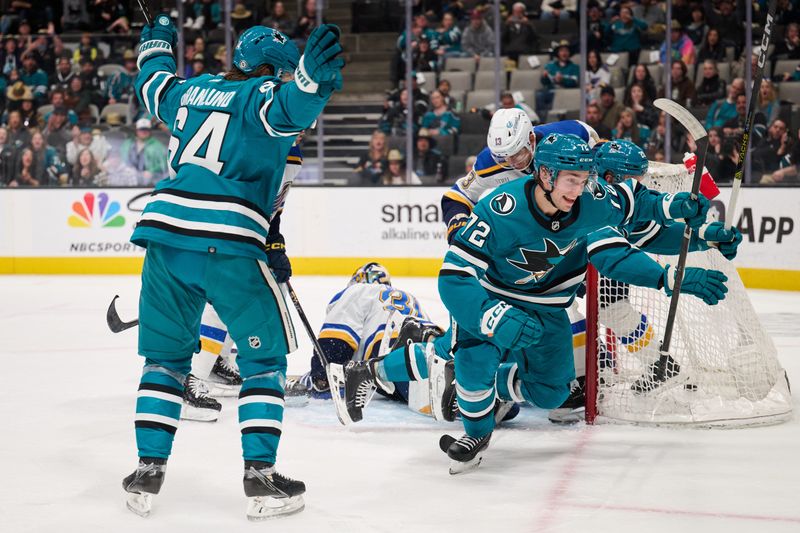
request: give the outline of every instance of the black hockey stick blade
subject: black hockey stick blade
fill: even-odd
[[[665,112],[678,121],[692,136],[695,142],[707,136],[707,132],[703,126],[694,115],[684,107],[670,99],[662,98],[658,98],[653,103],[654,106]]]
[[[138,318],[129,322],[123,322],[120,318],[116,309],[115,303],[119,296],[115,295],[107,310],[106,318],[109,329],[114,333],[118,333],[136,326],[139,324]]]

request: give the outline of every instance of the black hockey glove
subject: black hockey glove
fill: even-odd
[[[280,234],[276,234],[267,236],[266,247],[266,251],[268,260],[268,264],[274,275],[278,283],[285,283],[291,276],[292,272],[290,260],[286,254],[284,237]]]

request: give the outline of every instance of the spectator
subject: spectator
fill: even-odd
[[[417,175],[435,179],[437,183],[443,182],[448,174],[448,167],[446,157],[436,147],[436,140],[431,132],[422,127],[415,142],[414,159],[414,171]]]
[[[82,31],[88,29],[90,25],[90,17],[87,8],[89,3],[84,0],[63,0],[63,8],[62,27],[64,31]]]
[[[704,61],[702,67],[702,77],[696,89],[696,105],[708,106],[717,100],[723,98],[726,93],[726,85],[724,81],[720,79],[716,62],[710,59]]]
[[[659,43],[664,40],[665,32],[666,28],[665,21],[666,16],[661,2],[657,2],[654,0],[642,0],[640,5],[633,4],[632,7],[633,18],[642,20],[647,24],[648,28],[643,40],[643,44]]]
[[[522,95],[518,91],[516,94],[508,91],[505,91],[500,94],[500,108],[509,109],[515,108],[523,110],[526,113],[533,124],[539,123],[540,119],[537,113],[528,105],[524,101],[524,99],[516,100]],[[497,108],[497,107],[493,102],[483,108],[493,115]]]
[[[725,61],[727,57],[726,47],[721,43],[719,32],[716,28],[712,27],[707,32],[697,57],[698,61],[703,61],[710,59],[718,62]]]
[[[610,87],[603,87],[601,90],[601,94],[599,102],[602,115],[602,123],[611,130],[616,127],[619,121],[621,112],[623,111],[624,107],[623,105],[616,101],[616,95],[614,89]]]
[[[75,187],[90,187],[105,186],[107,181],[105,173],[98,164],[91,152],[88,148],[83,148],[77,156],[76,162],[73,164],[68,185]]]
[[[586,59],[585,82],[587,101],[593,101],[598,99],[600,94],[600,89],[604,86],[609,86],[611,76],[610,72],[606,66],[602,61],[599,51],[595,50],[588,50]]]
[[[209,31],[219,27],[222,22],[221,4],[215,0],[199,0],[194,2],[193,7],[193,17],[187,17],[185,26],[195,30]]]
[[[123,102],[128,102],[134,94],[135,87],[134,86],[138,71],[135,53],[130,49],[125,51],[123,55],[124,67],[123,71],[117,72],[110,76],[106,84],[106,91],[105,95],[109,104],[113,104]]]
[[[52,105],[54,110],[57,107],[65,107],[65,90],[57,89],[50,92],[50,105]],[[74,125],[78,124],[78,117],[76,113],[70,109],[67,109],[67,116],[69,125]],[[51,111],[44,115],[43,121],[46,125],[52,112]]]
[[[637,122],[635,112],[630,108],[625,108],[621,111],[619,120],[616,126],[612,131],[612,137],[615,139],[622,139],[631,141],[641,148],[645,150],[650,134],[650,130],[646,125],[641,125]]]
[[[489,57],[494,55],[494,33],[485,22],[480,11],[473,10],[470,19],[470,25],[464,30],[461,43],[463,51],[468,55],[473,56],[478,62],[481,56]]]
[[[524,3],[520,2],[513,3],[511,15],[507,18],[502,27],[502,32],[501,39],[503,54],[507,56],[512,60],[517,61],[520,55],[532,53],[535,49],[538,39],[532,25],[526,15],[526,7]]]
[[[203,54],[197,53],[192,57],[191,67],[191,71],[189,74],[189,78],[199,76],[205,74],[205,60]]]
[[[227,63],[227,50],[225,46],[219,46],[214,54],[209,70],[212,73],[220,73],[224,72],[228,70]]]
[[[766,174],[762,176],[760,183],[770,185],[774,184],[795,183],[800,182],[800,169],[797,167],[800,162],[800,139],[796,139],[793,143],[790,151],[781,161],[780,168],[771,174]]]
[[[35,131],[31,137],[31,147],[34,161],[33,166],[34,178],[43,186],[53,186],[67,183],[68,177],[68,173],[56,149],[46,144],[44,137],[41,132]]]
[[[603,14],[596,0],[591,0],[588,4],[588,35],[587,50],[593,50],[600,51],[606,48],[607,39],[606,36],[606,24],[603,19]]]
[[[80,128],[77,138],[67,143],[66,148],[66,160],[69,165],[74,165],[77,161],[79,153],[85,149],[89,149],[92,153],[94,159],[100,164],[104,162],[111,149],[110,145],[104,136],[98,131],[96,136],[90,127],[85,126]]]
[[[72,136],[70,132],[71,127],[68,123],[67,116],[67,109],[64,107],[56,107],[50,115],[47,121],[43,132],[47,144],[56,148],[62,157],[66,155],[66,146],[68,142],[72,140]],[[12,119],[10,117],[10,124]]]
[[[712,177],[716,179],[718,175],[722,156],[722,142],[723,140],[721,128],[712,128],[708,130],[708,149],[705,164],[709,171]]]
[[[773,72],[776,64],[779,59],[800,59],[800,26],[796,23],[790,23],[786,28],[784,38],[775,44],[774,50],[770,57],[772,68]]]
[[[424,38],[428,40],[430,44],[430,49],[435,52],[438,46],[438,34],[427,26],[427,18],[423,15],[418,15],[414,20],[411,30],[411,39],[412,63],[416,57],[420,40]],[[407,59],[406,32],[402,32],[398,38],[396,51],[392,58],[391,73],[393,85],[397,85],[405,74],[405,62]]]
[[[429,131],[431,135],[457,135],[460,130],[460,119],[448,109],[447,105],[441,92],[435,90],[430,94],[431,109],[422,118],[421,126]]]
[[[159,181],[167,175],[167,151],[163,144],[151,136],[151,122],[147,119],[139,119],[136,123],[136,130],[135,137],[125,140],[120,148],[121,158],[138,172],[138,184],[145,186],[153,185]]]
[[[64,48],[63,43],[58,35],[54,34],[47,35],[39,34],[24,50],[23,55],[28,53],[33,54],[39,66],[48,76],[55,71],[57,58],[64,54]]]
[[[404,136],[406,132],[407,122],[408,93],[406,89],[402,89],[400,93],[400,99],[399,103],[389,106],[388,110],[383,115],[379,123],[379,128],[388,135]],[[413,119],[412,123],[414,128],[414,133],[418,129],[420,117],[424,113],[427,106],[423,103],[415,99]]]
[[[130,33],[130,26],[125,6],[123,2],[116,0],[94,0],[94,4],[92,7],[94,18],[93,26],[95,31],[101,33],[117,33],[126,34]]]
[[[557,46],[555,52],[555,58],[550,62],[545,65],[541,75],[541,81],[544,89],[537,92],[536,96],[537,100],[537,107],[538,111],[547,110],[551,108],[555,90],[559,88],[576,88],[579,84],[579,66],[572,62],[570,58],[570,46],[568,41],[562,39]]]
[[[88,59],[83,59],[80,63],[81,71],[79,75],[83,82],[83,88],[89,91],[91,103],[100,107],[104,106],[103,89],[100,78],[96,70],[96,64],[92,61]]]
[[[461,45],[462,33],[452,13],[446,12],[443,16],[441,22],[441,26],[436,30],[438,35],[439,47],[437,53],[446,57],[459,57],[464,55]]]
[[[626,92],[624,100],[624,105],[632,109],[636,115],[637,122],[646,126],[651,129],[657,127],[658,117],[658,112],[648,97],[641,82],[635,82]]]
[[[84,88],[83,79],[79,77],[75,77],[71,81],[68,89],[65,95],[65,103],[67,107],[75,111],[78,117],[80,123],[85,123],[91,121],[91,111],[89,106],[92,104],[92,96],[89,90]]]
[[[33,151],[29,148],[24,148],[15,167],[14,174],[8,185],[10,187],[38,187],[41,185],[39,181],[35,179],[35,173]]]
[[[793,138],[789,135],[787,126],[782,120],[777,119],[770,123],[765,139],[753,150],[751,157],[752,170],[755,175],[768,174],[772,173],[779,169],[781,161],[784,157],[790,154],[793,143]]]
[[[692,82],[687,75],[688,70],[686,64],[681,60],[676,60],[672,62],[671,70],[672,88],[670,99],[686,107],[691,107],[692,103],[696,100],[696,90]],[[659,96],[664,96],[664,87],[659,92]]]
[[[475,163],[477,160],[477,156],[475,155],[470,155],[470,156],[466,158],[465,163],[464,175],[466,175],[470,173],[474,168]]]
[[[65,90],[68,88],[70,80],[77,75],[72,69],[71,62],[68,56],[63,56],[58,59],[55,73],[50,76],[49,81],[49,86],[51,91],[58,90]]]
[[[4,42],[2,55],[0,55],[0,63],[3,65],[2,74],[8,76],[11,71],[15,70],[19,71],[22,67],[21,51],[18,50],[17,41],[12,37],[7,37]]]
[[[297,22],[294,33],[292,37],[297,42],[298,46],[302,49],[311,33],[317,26],[316,0],[305,0],[302,13]]]
[[[237,2],[234,7],[230,16],[234,31],[237,35],[254,24],[252,18],[253,13],[243,3]]]
[[[83,33],[81,37],[79,45],[75,50],[72,57],[73,63],[80,63],[82,60],[87,59],[93,62],[97,60],[99,56],[102,60],[102,57],[98,49],[95,41],[91,34],[92,33]]]
[[[420,185],[422,182],[418,175],[412,171],[409,179],[406,174],[406,169],[404,163],[404,158],[398,150],[394,149],[388,153],[388,168],[382,179],[382,185]]]
[[[281,1],[275,1],[272,6],[271,14],[263,19],[261,23],[264,26],[278,30],[287,35],[293,35],[295,28],[295,22],[287,13],[284,3]]]
[[[800,11],[798,11],[796,2],[789,0],[777,0],[776,5],[775,24],[784,26],[790,23],[796,23],[800,22]]]
[[[737,55],[742,48],[744,40],[743,22],[744,16],[745,2],[739,2],[738,10],[734,13],[734,5],[732,0],[722,0],[719,4],[719,13],[714,9],[710,0],[703,0],[703,6],[706,17],[710,27],[716,28],[719,32],[722,44],[725,46],[735,46]]]
[[[23,69],[19,72],[20,78],[26,86],[30,88],[33,94],[34,99],[39,103],[44,103],[46,100],[46,96],[48,84],[48,78],[46,73],[38,67],[36,60],[32,54],[28,52],[23,58]]]
[[[628,90],[635,83],[641,83],[649,100],[654,101],[657,95],[656,84],[647,66],[643,64],[639,64],[634,67],[631,82],[628,87]]]
[[[729,183],[733,181],[739,159],[739,147],[734,137],[723,137],[718,166],[718,174],[714,176],[716,183]]]
[[[7,141],[9,145],[18,151],[25,147],[30,145],[31,135],[29,130],[23,126],[20,110],[10,111],[8,118],[7,129],[8,137]]]
[[[443,97],[448,109],[457,113],[461,112],[463,105],[461,101],[454,98],[450,93],[451,89],[451,85],[448,79],[442,78],[439,82],[437,89]]]
[[[367,152],[361,156],[355,170],[360,179],[360,185],[378,185],[388,168],[388,148],[386,140],[386,134],[379,130],[375,130],[372,134]]]
[[[741,94],[744,94],[745,83],[742,78],[735,78],[727,88],[727,96],[712,103],[707,115],[705,125],[707,130],[716,127],[721,127],[729,120],[737,116],[736,109],[736,97]]]
[[[577,0],[547,0],[541,4],[541,12],[540,19],[545,20],[558,19],[565,20],[569,19],[571,14],[577,11]]]
[[[15,149],[8,141],[8,130],[4,127],[0,127],[0,185],[6,185],[13,179],[14,165],[16,158],[17,151]]]
[[[133,187],[140,185],[139,180],[139,173],[132,167],[123,161],[122,156],[118,150],[112,150],[108,155],[106,162],[102,167],[106,177],[106,186]]]
[[[608,28],[611,38],[611,43],[608,50],[615,53],[624,52],[629,52],[629,60],[631,64],[638,63],[639,54],[642,46],[641,39],[641,34],[647,31],[648,27],[646,22],[634,18],[630,7],[624,6],[620,9],[619,19],[615,20]]]
[[[25,128],[40,128],[45,124],[41,116],[38,112],[30,89],[26,87],[19,108],[21,116],[22,123]]]
[[[747,97],[744,93],[737,95],[735,103],[736,116],[730,119],[723,124],[723,132],[726,137],[741,136],[744,130],[747,108]]]
[[[412,69],[418,72],[433,72],[438,71],[438,55],[431,48],[431,43],[425,36],[421,36],[417,42],[417,45],[413,51]]]
[[[679,60],[688,66],[693,66],[696,58],[695,49],[693,42],[682,30],[680,22],[676,20],[672,20],[671,25],[671,52],[668,60],[666,50],[666,42],[663,43],[660,49],[660,60],[664,65],[669,61],[675,61]]]
[[[754,122],[759,122],[765,124],[772,124],[778,116],[780,111],[780,103],[778,99],[774,84],[770,80],[763,79],[761,83],[760,90],[758,96],[759,100],[757,106],[756,115],[761,115],[761,118],[754,118]]]
[[[691,40],[695,47],[700,47],[705,42],[706,36],[709,30],[709,26],[706,24],[705,15],[702,7],[698,5],[694,5],[691,9],[692,22],[686,27],[686,34]]]
[[[597,133],[601,139],[610,139],[612,135],[611,130],[602,122],[603,112],[598,103],[593,102],[588,104],[586,107],[586,121]]]

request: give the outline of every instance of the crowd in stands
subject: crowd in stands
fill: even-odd
[[[406,134],[407,122],[405,77],[406,61],[412,61],[413,135],[428,139],[429,151],[440,152],[443,162],[456,155],[470,155],[461,146],[461,123],[476,113],[488,118],[495,110],[493,98],[496,43],[499,39],[502,107],[522,107],[535,123],[577,117],[581,98],[587,99],[587,120],[605,138],[629,139],[644,149],[651,160],[664,160],[667,149],[673,162],[679,161],[694,143],[677,124],[671,128],[671,138],[667,140],[665,115],[652,105],[655,98],[668,97],[689,108],[714,134],[708,166],[721,184],[733,179],[746,113],[745,81],[746,60],[755,71],[767,1],[753,1],[753,55],[745,58],[745,2],[730,0],[672,0],[672,20],[666,20],[665,2],[653,0],[590,0],[588,4],[588,53],[583,60],[578,54],[578,2],[561,0],[507,1],[500,3],[500,35],[495,37],[494,3],[481,0],[415,1],[409,58],[405,32],[400,33],[389,76],[395,88],[387,96],[378,130],[387,135],[386,146],[402,146],[395,139]],[[800,181],[799,160],[800,112],[800,58],[800,0],[780,0],[758,100],[751,144],[753,183],[787,183]],[[418,162],[412,166],[424,183],[438,183],[443,175]],[[365,175],[365,166],[359,163],[358,172],[364,183],[377,183],[374,174]],[[663,69],[668,69],[672,88],[667,95]],[[579,62],[584,60],[586,68],[585,80],[581,80]],[[671,43],[668,51],[665,38],[668,31]]]

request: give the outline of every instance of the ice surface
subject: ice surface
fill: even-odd
[[[120,294],[118,309],[124,321],[135,316],[139,281],[134,277],[52,277],[0,277],[0,350],[3,385],[0,389],[0,532],[132,532],[278,531],[283,532],[515,532],[519,531],[598,532],[800,532],[800,423],[797,418],[781,426],[724,431],[652,429],[617,425],[556,427],[548,423],[543,411],[528,407],[507,429],[498,430],[479,470],[461,477],[448,476],[448,460],[437,448],[441,433],[461,434],[460,424],[438,424],[391,402],[375,401],[365,413],[365,421],[349,428],[339,426],[331,406],[324,402],[286,410],[279,462],[279,471],[307,482],[306,510],[298,515],[255,525],[246,521],[235,399],[223,399],[223,414],[217,424],[183,422],[178,432],[163,489],[148,520],[126,511],[120,480],[136,466],[133,424],[136,390],[142,362],[136,354],[136,329],[114,335],[105,326],[105,309],[114,294]],[[751,290],[752,301],[776,342],[781,360],[797,390],[800,385],[800,294]],[[299,277],[292,280],[313,326],[320,327],[328,299],[341,288],[344,280],[332,277]],[[430,278],[395,279],[395,285],[413,292],[436,321],[444,325],[447,316],[437,297],[435,280]],[[309,366],[310,345],[299,321],[295,321],[302,348],[290,357],[290,373],[300,373]]]

